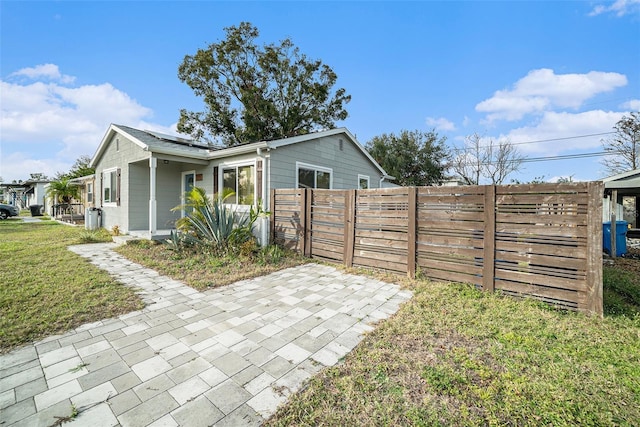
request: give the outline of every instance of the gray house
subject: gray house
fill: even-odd
[[[101,221],[103,227],[110,229],[117,225],[121,232],[152,239],[167,236],[182,213],[171,210],[184,202],[184,193],[193,186],[204,188],[209,195],[217,194],[224,189],[231,189],[236,193],[228,202],[238,209],[246,209],[261,202],[269,210],[269,190],[279,188],[324,188],[333,189],[380,188],[391,178],[345,127],[283,139],[245,144],[229,148],[217,148],[199,144],[194,141],[151,131],[111,124],[91,161],[91,166],[95,168],[95,205],[102,210]],[[269,227],[262,223],[263,233]]]

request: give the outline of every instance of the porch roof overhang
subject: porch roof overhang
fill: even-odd
[[[640,195],[640,170],[637,169],[609,177],[603,179],[606,194],[610,194],[612,190],[617,190],[618,195]]]

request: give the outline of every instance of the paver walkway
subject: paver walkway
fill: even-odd
[[[371,324],[392,314],[412,294],[396,286],[366,277],[344,274],[331,267],[309,264],[201,293],[177,281],[134,263],[112,251],[114,244],[75,245],[71,249],[110,273],[123,283],[138,288],[147,305],[143,310],[80,327],[76,330],[29,345],[0,357],[0,426],[51,426],[62,417],[71,415],[74,406],[80,413],[66,426],[226,426],[258,425],[309,378],[326,366],[331,366],[355,347]]]

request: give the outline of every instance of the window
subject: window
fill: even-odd
[[[87,203],[93,203],[93,183],[87,183],[86,189],[87,191]]]
[[[369,187],[369,176],[362,175],[358,175],[359,190],[360,189],[368,189]]]
[[[118,204],[118,169],[105,170],[102,175],[103,197],[103,204]]]
[[[332,188],[332,169],[300,163],[297,163],[297,177],[298,183],[297,188],[315,188],[328,189]]]
[[[223,194],[233,192],[234,194],[225,199],[225,203],[244,205],[253,205],[255,201],[255,165],[242,165],[244,166],[224,167],[222,171],[223,185]]]

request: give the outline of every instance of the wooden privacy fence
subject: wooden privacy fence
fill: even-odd
[[[369,267],[404,273],[413,278],[417,271],[430,279],[470,283],[486,290],[499,290],[510,295],[531,297],[567,308],[602,315],[602,206],[603,184],[599,182],[584,183],[489,186],[433,187],[407,187],[365,190],[280,189],[271,191],[271,231],[272,241],[300,252],[309,257],[343,263],[347,266]]]

